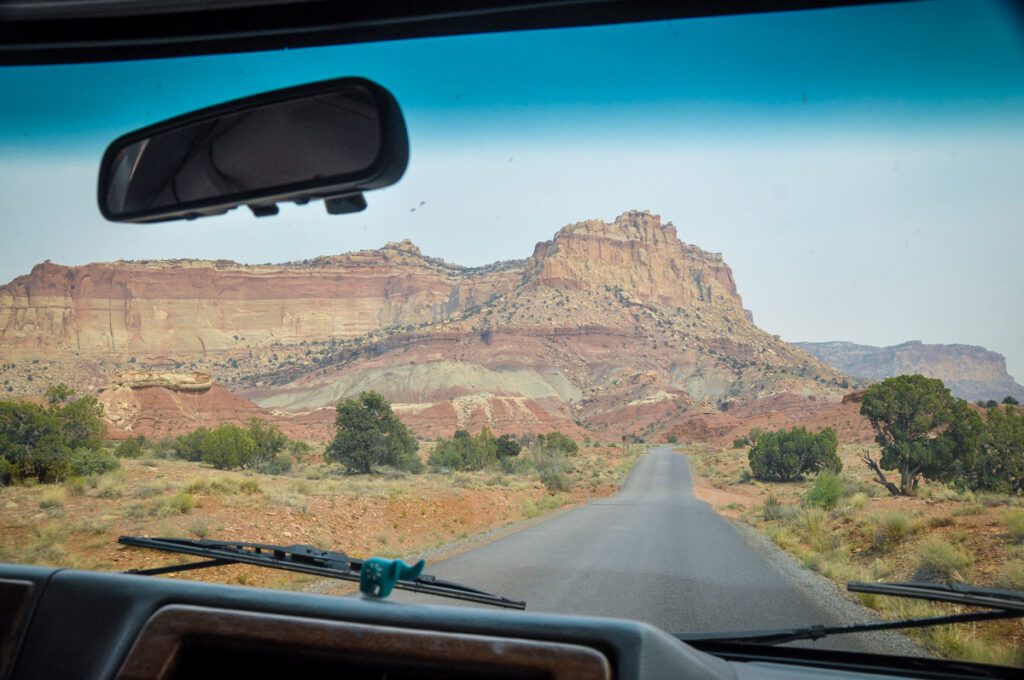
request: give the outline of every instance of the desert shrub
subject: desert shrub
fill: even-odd
[[[262,491],[258,481],[254,479],[247,479],[240,482],[239,487],[240,491],[249,495]]]
[[[297,440],[292,440],[287,443],[286,449],[289,455],[300,461],[311,454],[313,451],[313,447],[305,441]]]
[[[495,441],[496,449],[496,453],[499,459],[504,459],[518,456],[522,448],[519,442],[508,433],[499,437]]]
[[[985,514],[985,509],[982,505],[975,503],[970,503],[953,511],[953,517]]]
[[[747,436],[742,436],[734,439],[732,443],[732,449],[738,449],[743,448],[750,445],[750,441]]]
[[[1001,569],[997,582],[998,586],[1001,587],[1019,591],[1024,591],[1024,560],[1018,559],[1007,561]]]
[[[917,551],[916,571],[914,575],[914,580],[928,582],[950,582],[963,580],[971,563],[971,559],[967,553],[936,536],[927,536],[918,543]]]
[[[754,477],[762,481],[792,481],[808,473],[825,471],[837,473],[843,468],[837,454],[838,442],[834,430],[828,428],[818,433],[811,433],[801,426],[794,429],[760,433],[754,441],[748,454],[749,464]]]
[[[1024,542],[1024,511],[1014,511],[1006,514],[1006,523],[1009,535],[1015,541],[1019,543]]]
[[[667,443],[672,444],[674,444],[678,443],[678,438],[675,434],[671,434],[666,437],[666,439]]]
[[[498,464],[505,459],[519,455],[520,445],[513,439],[504,434],[501,438],[494,438],[489,429],[485,427],[476,435],[471,435],[467,430],[456,430],[451,439],[439,438],[428,459],[428,463],[434,471],[478,470]]]
[[[203,450],[200,459],[219,469],[229,469],[249,466],[257,456],[257,447],[255,439],[244,429],[234,424],[222,424],[207,435],[203,443]]]
[[[572,455],[577,453],[579,449],[577,443],[568,436],[563,433],[557,431],[553,431],[543,435],[539,435],[538,440],[541,446],[545,451],[562,453],[566,455]]]
[[[176,514],[188,514],[194,508],[194,499],[190,494],[182,492],[171,496],[159,499],[154,507],[157,515],[162,516],[168,516]]]
[[[556,467],[545,467],[539,471],[539,479],[548,491],[552,493],[568,491],[571,487],[571,483],[567,475],[560,469]]]
[[[290,457],[286,455],[277,455],[272,458],[261,461],[255,465],[255,471],[263,474],[276,475],[281,475],[290,471],[292,467],[292,461]]]
[[[773,495],[769,494],[761,509],[764,520],[769,521],[773,521],[781,519],[783,515],[781,502]]]
[[[503,473],[510,474],[524,474],[530,472],[532,468],[530,460],[519,457],[499,457],[498,461],[499,467]]]
[[[99,497],[107,499],[117,499],[123,497],[124,483],[124,478],[122,474],[118,473],[108,473],[101,475],[90,475],[89,479],[95,479],[97,492]]]
[[[105,450],[80,447],[76,449],[69,455],[67,469],[70,474],[76,476],[83,476],[93,474],[102,474],[119,468],[120,464],[118,460]]]
[[[905,514],[894,511],[876,513],[871,519],[871,526],[872,544],[874,549],[882,553],[887,553],[904,541],[914,532],[915,528],[912,522]]]
[[[210,528],[208,522],[200,519],[192,523],[189,528],[189,533],[199,539],[206,539],[210,534]]]
[[[139,458],[143,455],[143,447],[138,438],[129,438],[118,444],[114,451],[114,455],[119,458],[128,458],[132,459]]]
[[[956,522],[955,517],[949,515],[932,516],[927,522],[927,526],[930,528],[940,528],[954,526]]]
[[[865,508],[871,502],[867,493],[862,492],[858,492],[850,496],[847,502],[851,509],[858,510]]]
[[[539,516],[545,513],[563,506],[571,502],[571,497],[563,493],[556,493],[544,496],[536,501],[526,500],[523,505],[523,513],[526,517],[531,518]]]
[[[86,477],[78,476],[71,477],[66,481],[65,486],[69,494],[73,496],[81,496],[85,494],[87,486],[87,481]]]
[[[59,508],[64,506],[66,498],[66,492],[62,487],[49,488],[41,494],[39,501],[39,507],[43,509]]]
[[[792,523],[800,538],[814,550],[820,553],[827,553],[837,548],[841,537],[832,531],[829,525],[827,512],[818,508],[804,508],[793,518]]]
[[[826,472],[818,475],[812,487],[804,494],[803,503],[806,507],[816,507],[826,510],[830,510],[835,508],[842,496],[842,484],[839,478],[834,474]]]

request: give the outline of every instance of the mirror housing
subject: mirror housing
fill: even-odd
[[[401,178],[408,164],[408,139],[403,116],[393,96],[385,88],[363,78],[341,78],[268,92],[188,113],[124,135],[111,143],[104,154],[99,171],[98,200],[101,213],[110,221],[145,223],[217,215],[241,205],[248,205],[257,217],[278,214],[278,203],[288,201],[300,204],[324,198],[329,214],[342,214],[366,209],[363,192],[392,185]]]

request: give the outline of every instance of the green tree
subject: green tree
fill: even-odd
[[[61,422],[53,412],[36,404],[25,402],[2,401],[0,405],[0,456],[5,462],[3,469],[4,483],[10,483],[31,477],[41,483],[58,481],[64,477],[67,471],[68,457],[71,452],[61,434]]]
[[[45,396],[47,403],[51,406],[61,404],[71,399],[76,392],[63,383],[49,386],[45,392]]]
[[[278,456],[288,443],[288,439],[277,426],[254,417],[249,420],[247,428],[248,433],[253,440],[255,447],[252,459],[247,465],[255,466],[265,462],[273,460]]]
[[[518,441],[508,433],[497,438],[496,443],[496,454],[499,459],[514,457],[519,455],[522,448]]]
[[[1010,406],[1002,408],[997,407],[989,409],[983,438],[973,471],[976,482],[976,488],[1007,493],[1019,494],[1024,493],[1024,411]]]
[[[67,447],[72,450],[80,448],[97,449],[102,446],[106,433],[106,427],[102,420],[103,412],[103,407],[94,396],[88,395],[71,401],[51,406],[51,412],[60,420],[62,436]]]
[[[143,454],[143,448],[139,438],[134,437],[125,440],[118,444],[114,452],[115,456],[119,458],[140,458]]]
[[[576,454],[579,448],[576,442],[568,436],[558,431],[554,431],[540,436],[542,447],[552,451],[558,451],[569,455]]]
[[[1006,405],[1019,405],[1019,401],[1015,397],[1007,395],[1003,400],[1002,403]]]
[[[838,442],[834,429],[827,428],[817,433],[811,433],[801,426],[792,429],[769,432],[758,432],[748,453],[748,461],[754,478],[765,481],[793,481],[808,473],[819,472],[829,472],[838,473],[843,468],[837,454]]]
[[[202,443],[203,447],[202,460],[219,469],[228,469],[251,466],[257,457],[257,444],[249,431],[233,424],[223,424],[208,433]]]
[[[860,413],[868,418],[875,432],[875,440],[882,450],[880,461],[875,461],[869,452],[862,453],[862,460],[876,474],[876,480],[894,495],[915,495],[921,476],[936,479],[948,479],[959,467],[949,439],[942,436],[957,417],[965,412],[965,408],[958,407],[948,388],[939,380],[917,375],[900,375],[869,386],[863,398]],[[898,470],[900,477],[898,485],[888,480],[882,470]],[[950,439],[963,433],[952,432]]]
[[[370,391],[361,393],[357,399],[346,399],[336,405],[336,434],[324,453],[326,460],[343,464],[349,473],[372,473],[376,466],[387,465],[419,472],[420,464],[416,453],[418,446],[416,440],[408,429],[393,413],[389,402],[379,393]]]
[[[176,456],[188,461],[197,462],[203,461],[206,449],[206,441],[211,433],[211,429],[204,427],[200,427],[192,432],[178,437],[174,442],[173,447]]]

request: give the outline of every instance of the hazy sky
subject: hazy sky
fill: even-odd
[[[941,2],[454,38],[159,61],[56,67],[0,68],[0,281],[8,281],[45,259],[70,265],[123,258],[204,257],[252,262],[283,261],[377,246],[409,237],[429,255],[468,265],[526,256],[558,228],[585,218],[611,219],[627,209],[648,209],[675,223],[683,240],[723,254],[758,325],[789,340],[844,340],[888,345],[910,339],[983,345],[1006,355],[1011,373],[1024,379],[1024,39],[1024,24],[999,3]],[[369,210],[357,216],[329,217],[320,204],[284,207],[279,217],[259,220],[246,211],[196,222],[141,226],[106,223],[95,208],[96,166],[107,143],[120,134],[178,113],[266,89],[345,75],[368,76],[392,90],[406,114],[412,152],[409,170],[398,186],[368,194]]]

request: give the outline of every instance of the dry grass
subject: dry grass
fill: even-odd
[[[640,451],[624,456],[619,448],[584,448],[572,461],[570,492],[551,497],[533,473],[508,473],[495,470],[467,473],[457,480],[450,474],[340,476],[335,470],[308,461],[285,477],[234,471],[216,471],[206,466],[168,458],[153,467],[144,459],[124,459],[120,471],[78,478],[61,486],[17,486],[0,488],[0,508],[4,508],[4,523],[0,535],[0,560],[118,570],[157,566],[168,561],[162,553],[118,547],[116,538],[125,534],[204,537],[287,544],[304,543],[342,550],[356,556],[383,554],[411,559],[428,549],[573,503],[612,494]],[[300,579],[245,564],[189,573],[188,579],[249,584],[266,587],[303,587]],[[51,508],[41,510],[44,493]],[[314,469],[316,479],[305,478]],[[64,499],[60,506],[50,497]]]
[[[746,497],[749,510],[738,515],[807,567],[843,584],[846,580],[901,581],[920,579],[943,581],[969,580],[978,585],[1023,589],[1024,581],[1024,510],[1017,510],[1020,498],[963,492],[945,486],[924,484],[918,498],[895,498],[883,493],[857,455],[866,445],[841,445],[843,497],[832,512],[812,512],[799,508],[814,480],[785,483],[763,483],[745,478],[746,451],[693,445],[686,447],[696,470],[718,489],[732,497]],[[1024,626],[1019,622],[988,622],[959,626],[947,626],[910,632],[918,641],[945,657],[993,663],[1021,665],[1024,661]],[[960,610],[952,605],[922,603],[873,595],[862,595],[856,598],[888,619],[945,614]]]

